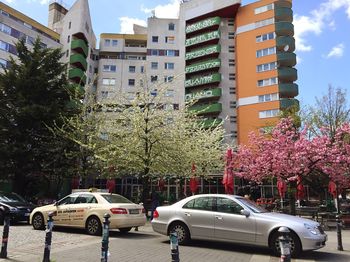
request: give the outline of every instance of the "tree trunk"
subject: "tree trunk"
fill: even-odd
[[[293,181],[291,182],[290,183],[289,197],[290,201],[289,209],[290,214],[295,216],[296,215],[296,211],[295,200],[296,202],[295,196],[297,188],[297,182],[295,181]]]

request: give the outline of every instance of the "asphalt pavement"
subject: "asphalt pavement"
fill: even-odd
[[[140,227],[138,231],[133,230],[126,234],[122,234],[118,231],[110,231],[109,247],[110,255],[108,261],[133,261],[137,262],[142,261],[146,262],[171,261],[171,257],[169,241],[168,237],[154,233],[149,222],[147,222],[146,226]],[[221,243],[206,241],[193,241],[189,246],[179,246],[180,262],[224,262],[228,261],[241,262],[279,262],[279,258],[271,256],[270,251],[265,248],[260,248],[249,246],[245,246],[227,243]],[[54,228],[51,249],[51,260],[57,262],[79,261],[87,262],[100,261],[101,247],[101,237],[91,236],[85,234],[83,230],[71,229],[64,229]],[[0,261],[7,261],[20,262],[24,261],[37,262],[41,262],[43,257],[44,247],[45,231],[34,231],[31,226],[25,225],[11,226],[10,231],[8,251],[8,259],[0,259]],[[303,253],[300,258],[291,260],[295,262],[331,261],[342,262],[350,262],[350,230],[342,230],[343,251],[337,251],[337,232],[333,229],[326,232],[328,236],[326,247],[315,251]],[[2,226],[0,232],[2,237]]]

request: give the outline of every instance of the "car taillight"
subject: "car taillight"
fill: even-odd
[[[112,214],[127,214],[127,210],[123,208],[111,208],[110,210]]]
[[[153,218],[158,218],[159,216],[159,214],[156,209],[153,214]]]

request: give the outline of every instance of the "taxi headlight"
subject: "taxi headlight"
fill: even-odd
[[[319,235],[320,233],[320,232],[316,226],[313,226],[309,224],[305,223],[304,222],[304,227],[311,233],[314,235]]]

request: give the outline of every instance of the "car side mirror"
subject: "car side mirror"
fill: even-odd
[[[251,216],[250,215],[250,211],[243,209],[240,211],[241,214],[247,217]]]

